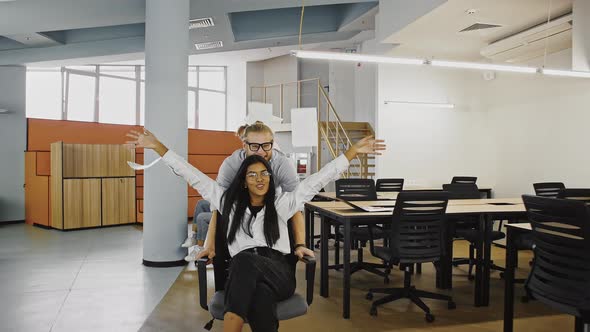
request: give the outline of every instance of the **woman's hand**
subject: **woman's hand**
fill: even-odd
[[[215,248],[211,248],[211,247],[206,246],[196,255],[197,260],[202,258],[207,257],[208,259],[206,263],[208,265],[212,263],[212,261],[216,254],[215,253]]]
[[[357,156],[357,154],[368,154],[379,155],[383,154],[379,151],[383,151],[386,149],[386,145],[384,144],[384,140],[377,140],[372,136],[368,136],[358,141],[350,148],[345,152],[345,154],[349,161]]]
[[[304,246],[300,246],[295,249],[294,254],[300,259],[301,259],[305,256],[308,256],[315,257],[315,255],[313,251],[309,249]]]
[[[126,136],[133,139],[132,141],[127,141],[126,144],[130,144],[135,146],[135,148],[142,148],[151,149],[158,153],[162,157],[168,150],[151,132],[144,128],[143,133],[133,130],[126,134]]]

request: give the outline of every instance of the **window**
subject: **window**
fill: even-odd
[[[94,66],[72,66],[48,69],[27,68],[27,117],[120,124],[145,125],[145,66],[119,65],[96,65]],[[190,66],[187,71],[188,79],[188,98],[187,107],[188,127],[193,128],[213,130],[226,130],[227,109],[226,104],[226,67]]]
[[[62,119],[62,74],[60,68],[53,68],[51,69],[28,69],[26,80],[26,116],[30,118],[36,118],[53,119],[58,120]]]

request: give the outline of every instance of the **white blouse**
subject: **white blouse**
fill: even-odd
[[[296,212],[302,210],[305,203],[310,201],[319,191],[331,181],[337,180],[340,176],[349,166],[349,160],[342,155],[329,163],[318,172],[308,177],[297,185],[296,189],[292,192],[282,192],[276,196],[275,205],[278,217],[280,237],[272,248],[286,254],[291,252],[289,240],[287,222]],[[216,207],[219,211],[223,210],[221,199],[225,189],[218,185],[216,181],[210,178],[175,153],[169,150],[162,159],[177,175],[182,177],[206,199],[212,204],[212,209]],[[244,250],[255,247],[267,247],[263,229],[265,208],[263,208],[251,223],[252,238],[239,227],[236,234],[235,241],[228,245],[231,257]],[[250,210],[246,209],[244,218],[250,218]],[[233,221],[233,216],[229,215],[229,221]]]

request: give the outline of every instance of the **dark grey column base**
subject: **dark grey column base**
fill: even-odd
[[[189,264],[184,259],[176,261],[168,261],[158,262],[148,261],[144,259],[145,260],[142,260],[143,265],[150,267],[164,268],[168,267],[172,267],[183,266]]]

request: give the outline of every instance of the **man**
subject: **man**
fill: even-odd
[[[217,179],[218,184],[226,189],[229,186],[243,161],[247,156],[254,155],[258,155],[266,159],[270,163],[274,180],[278,190],[289,192],[293,191],[299,182],[296,171],[292,162],[285,154],[278,150],[273,149],[274,143],[274,134],[270,128],[261,122],[258,121],[251,125],[243,126],[238,129],[238,133],[243,142],[243,149],[235,151],[232,155],[225,159],[220,168]],[[294,238],[296,244],[305,244],[305,226],[303,214],[298,211],[292,218]],[[206,256],[212,259],[215,255],[215,248],[214,250],[215,239],[207,236],[203,250],[193,250],[189,256],[191,261]],[[305,255],[314,256],[313,251],[303,246],[298,246],[295,252],[297,256],[302,257]],[[216,213],[213,213],[209,226],[216,228]],[[217,209],[217,207],[212,207],[212,209]]]

